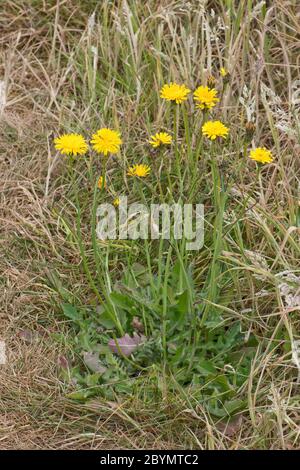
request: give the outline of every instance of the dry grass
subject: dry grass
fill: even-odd
[[[223,111],[234,127],[245,126],[246,112],[239,102],[245,84],[253,95],[257,140],[272,148],[277,156],[276,162],[255,190],[246,218],[244,235],[245,245],[266,258],[268,270],[249,253],[248,259],[233,240],[228,240],[232,250],[222,254],[224,262],[239,272],[238,283],[230,286],[239,294],[231,305],[232,314],[242,315],[249,329],[255,324],[270,342],[282,326],[285,338],[298,339],[300,305],[288,306],[276,286],[275,275],[283,271],[299,272],[299,218],[299,131],[295,124],[292,103],[299,99],[299,9],[296,1],[273,1],[262,19],[260,3],[255,1],[248,12],[246,2],[208,1],[202,16],[201,2],[161,1],[140,2],[132,1],[8,0],[0,5],[0,51],[2,65],[0,69],[0,148],[1,194],[0,209],[1,233],[0,282],[2,292],[0,306],[1,327],[0,336],[7,343],[8,363],[1,367],[0,418],[0,449],[45,448],[207,448],[211,449],[266,448],[298,448],[300,431],[297,368],[289,354],[273,354],[270,346],[266,349],[263,359],[254,364],[248,383],[248,413],[225,430],[199,407],[187,409],[186,405],[170,398],[154,411],[143,405],[141,396],[124,403],[106,403],[95,400],[83,406],[66,399],[65,383],[60,379],[58,362],[70,349],[69,330],[56,308],[57,293],[50,281],[57,272],[62,283],[75,297],[88,298],[90,294],[79,265],[80,258],[76,248],[68,242],[66,229],[60,217],[64,210],[69,211],[66,194],[69,190],[62,162],[53,159],[52,137],[59,129],[91,129],[109,117],[111,123],[122,123],[126,151],[129,147],[128,131],[138,152],[147,135],[150,118],[158,127],[163,111],[156,95],[160,84],[171,75],[194,87],[220,61],[225,59],[231,71],[231,81],[223,100]],[[224,20],[227,27],[207,34],[211,8]],[[249,170],[242,187],[235,188],[236,205],[251,186],[251,174]],[[270,90],[265,100],[262,82],[282,101],[274,106]],[[265,275],[265,293],[258,289],[256,274]],[[228,18],[226,4],[235,3],[236,17]],[[278,129],[278,124],[292,127],[289,133]],[[254,318],[246,317],[250,307],[257,313]],[[64,340],[56,337],[64,331]],[[203,260],[199,257],[199,274]]]

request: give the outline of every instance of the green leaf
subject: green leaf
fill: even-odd
[[[69,318],[75,322],[82,320],[82,315],[73,305],[64,303],[63,305],[62,303],[62,307],[64,315]]]
[[[232,386],[231,386],[227,376],[224,374],[220,374],[215,378],[214,383],[218,384],[223,393],[233,391],[233,390]]]
[[[81,401],[85,401],[88,397],[89,399],[90,394],[89,390],[82,390],[78,391],[75,391],[68,394],[66,396],[71,399],[74,400]]]
[[[206,406],[206,407],[210,413],[218,417],[222,418],[230,416],[241,410],[245,408],[247,404],[246,400],[236,399],[225,402],[223,405],[219,402],[219,404],[213,404],[214,400],[210,400],[210,401]]]
[[[135,303],[132,299],[132,298],[125,294],[122,294],[118,292],[112,292],[110,295],[110,299],[111,299],[115,306],[122,308],[126,310],[131,310],[135,307]]]
[[[177,308],[181,314],[186,315],[188,314],[190,306],[189,292],[186,290],[180,294],[177,298],[178,302],[177,304]]]
[[[141,275],[147,272],[148,272],[148,268],[141,264],[137,262],[135,263],[133,263],[132,268],[133,273],[137,276]]]
[[[244,408],[246,404],[246,401],[241,399],[236,399],[232,400],[225,402],[224,406],[227,413],[230,415]]]
[[[175,305],[170,306],[169,310],[168,315],[170,322],[170,327],[176,327],[182,329],[183,323],[184,325],[189,317],[190,310],[189,312],[189,295],[187,290],[181,293],[174,298],[174,301],[176,301]]]
[[[109,311],[105,309],[105,307],[101,305],[97,307],[97,311],[98,315],[97,319],[99,323],[103,326],[108,329],[111,329],[115,327],[115,323],[112,316]]]
[[[199,359],[201,360],[197,362],[196,369],[204,375],[206,376],[208,375],[217,374],[218,371],[210,361],[203,359]]]

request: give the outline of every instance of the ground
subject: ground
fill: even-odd
[[[299,6],[297,1],[161,1],[7,0],[0,5],[0,135],[0,182],[1,256],[0,339],[6,343],[7,364],[0,365],[0,449],[111,449],[115,448],[146,449],[290,449],[299,447],[299,310],[299,148],[299,86]],[[160,87],[171,80],[186,83],[192,90],[206,81],[213,74],[222,90],[219,113],[230,127],[232,139],[224,174],[234,171],[240,131],[250,135],[246,145],[271,148],[275,161],[258,172],[255,162],[249,162],[243,174],[236,170],[224,221],[226,228],[222,250],[214,238],[207,240],[204,250],[193,256],[196,291],[207,288],[207,278],[217,285],[220,273],[214,274],[210,264],[215,255],[229,273],[218,294],[210,289],[207,302],[218,305],[227,322],[240,321],[245,334],[255,333],[258,342],[246,382],[237,392],[246,402],[244,408],[225,422],[191,399],[188,390],[177,395],[166,391],[162,383],[159,404],[146,396],[154,381],[149,377],[135,394],[75,401],[70,394],[73,381],[67,378],[69,361],[80,360],[72,325],[62,313],[61,303],[71,300],[78,305],[94,304],[95,297],[70,220],[75,220],[72,189],[66,163],[54,149],[53,138],[62,133],[74,131],[90,135],[101,126],[121,128],[124,142],[123,154],[130,164],[137,163],[136,157],[146,152],[144,144],[152,130],[164,129],[165,108],[159,96]],[[124,260],[119,253],[125,246],[129,257],[141,257],[140,249],[116,244],[117,258],[111,262],[109,271],[115,280],[123,268]],[[86,167],[84,163],[76,170],[84,205],[93,198]],[[210,193],[210,170],[203,166],[206,182],[202,187],[206,207],[213,217],[212,202],[219,195]],[[83,238],[87,247],[87,265],[92,266],[89,224],[82,219]],[[123,166],[110,196],[116,196],[125,188]],[[108,168],[109,180],[112,184],[114,165]],[[225,67],[229,74],[221,79],[220,67]]]

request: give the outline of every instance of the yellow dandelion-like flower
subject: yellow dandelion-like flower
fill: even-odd
[[[202,127],[202,131],[205,136],[214,141],[217,137],[226,138],[228,134],[229,130],[222,122],[218,121],[206,121]]]
[[[103,128],[99,130],[94,134],[93,134],[91,142],[96,152],[104,154],[106,157],[108,153],[115,154],[119,151],[122,142],[119,132],[108,128]]]
[[[273,160],[272,152],[263,147],[259,147],[250,151],[250,155],[249,156],[251,159],[261,163],[271,163]]]
[[[55,148],[63,154],[72,155],[78,155],[76,154],[82,155],[86,153],[88,149],[88,145],[86,141],[82,135],[78,134],[66,134],[54,139]]]
[[[176,83],[171,83],[169,84],[165,84],[162,88],[160,92],[160,97],[168,101],[175,101],[177,105],[181,103],[187,99],[187,95],[192,91],[189,89],[184,85],[180,85]]]
[[[118,207],[120,203],[120,198],[118,197],[114,199],[113,204],[115,207]]]
[[[227,72],[226,68],[222,67],[221,66],[220,73],[223,78],[227,76],[228,74],[228,70]]]
[[[213,88],[209,88],[208,86],[200,86],[195,90],[194,95],[194,99],[196,103],[197,108],[204,109],[208,109],[208,110],[214,107],[219,100],[217,96],[217,90]]]
[[[148,165],[142,164],[136,164],[128,169],[128,173],[126,173],[130,176],[146,177],[150,172],[150,168]]]
[[[99,189],[105,189],[107,186],[106,180],[104,180],[103,176],[100,176],[98,180],[98,183],[97,184]]]
[[[172,141],[172,139],[171,135],[165,132],[162,132],[158,133],[154,134],[156,135],[152,135],[149,141],[150,144],[155,148],[159,147],[161,145],[170,145]]]

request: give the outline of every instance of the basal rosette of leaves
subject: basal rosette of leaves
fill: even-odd
[[[77,331],[76,342],[79,355],[85,349],[82,363],[68,369],[76,386],[75,390],[68,395],[71,399],[85,400],[94,396],[102,396],[110,400],[120,395],[131,396],[135,389],[141,386],[147,375],[151,378],[151,372],[161,370],[163,363],[167,364],[166,373],[169,377],[168,390],[175,393],[178,386],[188,386],[189,394],[215,416],[224,417],[232,414],[244,408],[245,402],[239,395],[239,391],[249,376],[251,361],[257,349],[256,339],[251,336],[246,341],[239,320],[224,327],[224,319],[217,312],[207,317],[205,323],[201,325],[201,318],[203,314],[203,300],[194,287],[192,267],[189,267],[187,281],[192,289],[186,285],[179,291],[178,288],[182,274],[180,264],[176,262],[170,274],[167,297],[167,339],[166,358],[161,338],[161,317],[165,293],[157,277],[153,286],[149,288],[149,277],[146,268],[137,263],[131,273],[126,273],[111,294],[109,301],[96,310],[75,308],[70,304],[63,304],[63,310],[66,316],[72,320]],[[122,339],[117,340],[114,316],[111,311],[116,312],[126,334]],[[157,394],[157,386],[152,387],[147,385],[147,396],[151,401]],[[146,317],[147,333],[142,326]],[[156,374],[152,374],[153,386],[156,381]],[[140,286],[136,287],[137,280]]]

